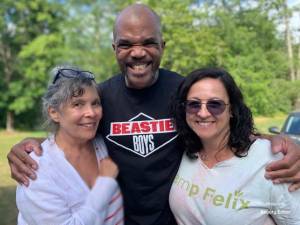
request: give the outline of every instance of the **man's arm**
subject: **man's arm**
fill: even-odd
[[[282,135],[278,135],[274,136],[270,135],[262,135],[262,137],[270,140],[272,147],[272,152],[275,154],[279,152],[284,153],[284,158],[280,160],[271,163],[266,167],[266,171],[265,178],[270,179],[275,183],[292,183],[289,187],[289,191],[294,191],[300,188],[300,146],[294,143],[291,139],[286,136]]]
[[[42,155],[41,143],[46,139],[42,138],[26,138],[19,143],[13,146],[7,156],[7,157],[11,171],[11,177],[21,184],[23,184],[26,186],[30,185],[29,184],[29,179],[36,179],[36,175],[34,171],[38,169],[38,165],[29,155],[29,153],[33,151],[38,155]]]

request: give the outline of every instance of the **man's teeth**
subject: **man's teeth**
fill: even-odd
[[[132,68],[136,70],[142,70],[146,68],[147,64],[139,64],[137,65],[133,65]]]

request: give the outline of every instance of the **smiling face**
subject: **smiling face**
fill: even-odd
[[[141,89],[150,86],[156,81],[158,70],[163,52],[164,47],[164,43],[161,36],[160,25],[157,17],[148,9],[144,7],[138,7],[136,6],[123,11],[117,19],[114,30],[114,41],[113,46],[120,69],[122,73],[125,77],[127,86],[136,89]]]
[[[56,134],[63,138],[68,138],[68,140],[81,141],[86,141],[91,140],[95,136],[99,122],[102,117],[102,109],[99,96],[95,86],[84,87],[84,92],[81,96],[73,97],[65,103],[63,103],[58,111],[50,107],[48,110],[48,112],[53,121],[54,121],[60,125]]]
[[[220,144],[221,143],[227,143],[227,141],[230,129],[230,108],[227,104],[224,112],[218,115],[212,115],[207,109],[205,104],[201,104],[201,109],[196,113],[186,113],[186,121],[188,125],[197,135],[201,140],[203,144],[210,141]],[[187,95],[187,101],[201,101],[201,103],[205,103],[209,100],[221,100],[228,104],[229,102],[229,98],[225,88],[221,81],[217,79],[209,78],[205,78],[194,83],[191,87]]]

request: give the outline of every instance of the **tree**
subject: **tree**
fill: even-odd
[[[293,54],[292,41],[292,37],[290,29],[290,23],[289,21],[291,13],[287,6],[287,4],[286,0],[282,2],[283,12],[284,21],[285,29],[285,35],[287,51],[289,64],[290,80],[293,81],[295,80],[295,73],[293,59]]]
[[[296,39],[298,39],[298,45],[296,46],[298,51],[296,61],[296,77],[297,80],[300,80],[300,24],[299,26],[300,22],[300,3],[294,7],[294,11],[297,12],[298,16],[298,22],[297,31],[298,35]]]
[[[113,2],[107,0],[95,1],[70,1],[64,6],[67,10],[66,15],[66,19],[60,26],[61,33],[65,40],[65,53],[62,60],[65,64],[77,65],[82,68],[92,71],[96,76],[98,82],[106,79],[118,71],[118,68],[114,57],[114,53],[111,45],[112,41],[112,32],[113,22],[116,14]]]
[[[1,81],[1,88],[6,91],[0,96],[0,103],[1,111],[6,113],[6,129],[9,131],[14,129],[14,116],[19,113],[29,109],[33,104],[34,100],[37,96],[40,97],[40,92],[35,92],[36,89],[30,90],[29,88],[35,87],[41,85],[45,85],[35,81],[34,77],[39,81],[39,77],[43,75],[36,72],[29,74],[24,73],[28,64],[23,61],[22,57],[19,55],[21,51],[29,45],[41,35],[47,35],[58,31],[57,25],[63,18],[62,8],[59,3],[52,1],[35,0],[31,1],[21,0],[17,1],[9,0],[2,0],[0,7],[0,12],[1,16],[0,21],[0,27],[1,31],[0,38],[0,73],[4,75],[0,77]],[[44,39],[46,42],[48,39]],[[35,57],[33,60],[37,60]]]
[[[287,4],[287,0],[274,0],[273,3],[277,11],[277,12],[279,23],[283,20],[284,30],[284,35],[287,55],[289,67],[289,79],[293,82],[296,78],[295,70],[294,65],[293,40],[291,31],[290,26],[290,18],[293,12],[293,9],[290,9]]]
[[[142,0],[141,2],[150,6],[161,16],[163,33],[166,44],[162,61],[162,66],[185,75],[196,68],[212,66],[224,67],[232,74],[239,85],[242,89],[247,102],[255,114],[270,114],[280,111],[288,111],[295,102],[295,90],[299,89],[299,83],[291,84],[290,63],[286,59],[288,54],[285,39],[277,30],[278,24],[282,22],[286,11],[283,4],[287,0],[176,0]],[[0,87],[2,91],[0,98],[0,125],[6,122],[7,129],[13,129],[13,120],[24,122],[23,116],[30,116],[31,125],[36,118],[32,116],[37,110],[48,79],[47,72],[54,66],[58,64],[71,64],[95,73],[98,82],[106,79],[119,71],[111,45],[113,24],[117,12],[136,1],[130,0],[94,0],[69,1],[53,0],[49,1],[35,0],[29,2],[24,0],[15,1],[9,0],[2,0],[0,4],[0,30]],[[295,57],[294,62],[299,73],[300,60]],[[297,45],[293,45],[295,55],[299,54],[296,50]]]

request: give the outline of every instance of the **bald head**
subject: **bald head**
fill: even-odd
[[[119,28],[127,25],[128,24],[135,24],[142,20],[143,18],[143,21],[149,21],[155,28],[161,37],[161,34],[162,36],[160,19],[156,12],[155,12],[150,8],[147,6],[143,4],[132,4],[121,11],[118,15],[115,21],[113,32],[113,37],[115,41],[117,34],[118,36],[118,30]]]

